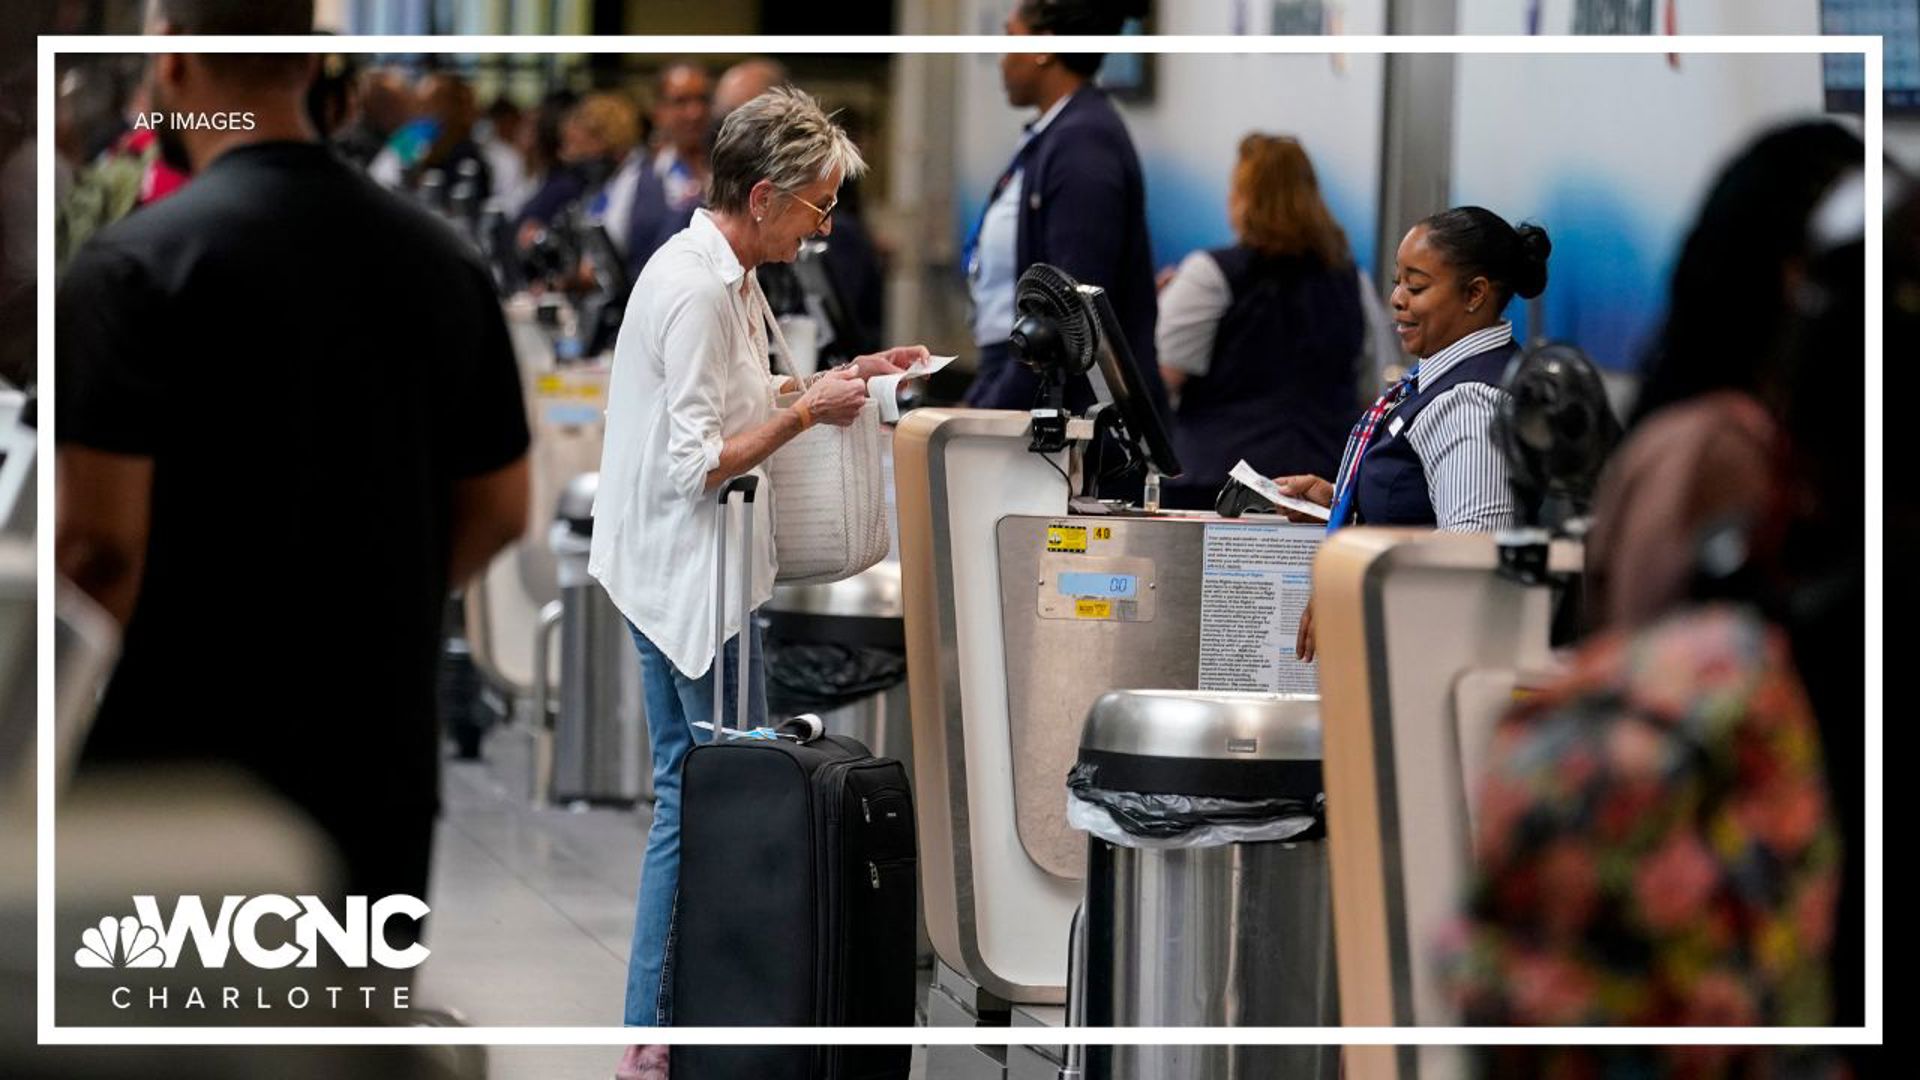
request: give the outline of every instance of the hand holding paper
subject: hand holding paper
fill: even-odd
[[[899,384],[904,380],[938,372],[955,360],[955,356],[928,356],[913,361],[905,370],[870,378],[867,383],[869,395],[879,403],[881,421],[888,423],[898,422],[899,414],[897,392]]]
[[[862,380],[905,372],[913,365],[929,358],[930,352],[923,344],[895,347],[856,357],[852,362],[852,366]]]
[[[799,402],[804,405],[814,422],[844,427],[852,423],[866,402],[865,391],[856,379],[830,377],[814,381],[800,397]]]
[[[1263,475],[1242,459],[1230,472],[1230,477],[1240,482],[1271,503],[1324,522],[1330,518],[1329,509],[1307,500],[1285,494],[1273,480]]]

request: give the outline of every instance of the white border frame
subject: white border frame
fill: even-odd
[[[316,39],[302,36],[175,37],[47,35],[38,42],[38,283],[41,481],[38,499],[37,1035],[42,1045],[627,1045],[639,1041],[692,1044],[736,1043],[874,1045],[1178,1044],[1437,1045],[1869,1045],[1883,1043],[1883,795],[1881,774],[1868,768],[1865,791],[1866,1026],[1859,1028],[1483,1028],[1479,1027],[1337,1028],[725,1028],[533,1027],[412,1028],[330,1027],[62,1027],[55,1024],[54,738],[54,353],[54,61],[57,54],[147,54],[165,52],[314,52]],[[1861,54],[1866,62],[1862,131],[1867,163],[1883,161],[1883,42],[1878,36],[1407,36],[1271,37],[1216,36],[1074,38],[1081,51],[1170,54],[1342,54],[1435,53],[1492,55]],[[340,53],[546,54],[550,53],[737,54],[1000,54],[1008,45],[1002,36],[539,36],[373,35],[326,37],[322,51]],[[1866,593],[1866,764],[1882,762],[1884,712],[1884,500],[1883,185],[1882,170],[1865,171],[1867,320],[1864,394]]]

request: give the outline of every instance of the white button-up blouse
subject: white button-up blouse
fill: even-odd
[[[621,612],[688,678],[704,677],[720,643],[715,641],[715,546],[722,520],[716,494],[704,490],[705,477],[718,465],[723,441],[768,421],[774,414],[776,390],[786,377],[769,373],[764,301],[755,274],[745,270],[705,209],[649,259],[632,292],[614,350],[589,568]],[[761,477],[761,496],[752,504],[755,517],[750,603],[757,608],[771,597],[775,573],[770,492],[764,464],[751,471]],[[738,632],[739,549],[729,537],[725,640]]]

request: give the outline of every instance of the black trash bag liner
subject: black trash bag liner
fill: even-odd
[[[1311,802],[1299,798],[1233,799],[1109,790],[1096,786],[1097,765],[1077,762],[1070,772],[1067,783],[1070,796],[1104,809],[1118,826],[1130,835],[1153,839],[1170,839],[1204,827],[1224,825],[1250,825],[1287,818],[1312,816],[1315,820],[1313,827],[1290,838],[1303,841],[1325,837],[1325,793],[1316,795]]]
[[[793,643],[770,640],[765,648],[769,711],[773,715],[790,715],[806,712],[824,713],[846,706],[899,685],[906,679],[906,657],[903,649],[826,643]]]

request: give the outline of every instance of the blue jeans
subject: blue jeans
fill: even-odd
[[[671,986],[674,932],[673,921],[679,865],[681,776],[685,757],[697,739],[704,742],[710,735],[691,726],[696,722],[711,722],[713,711],[713,669],[698,681],[683,675],[645,635],[628,624],[640,657],[646,717],[651,741],[655,803],[640,880],[623,1020],[631,1026],[669,1025],[672,1020]],[[748,724],[755,727],[766,723],[767,711],[762,642],[756,619],[751,625]],[[738,638],[727,641],[724,652],[726,724],[737,726]]]

